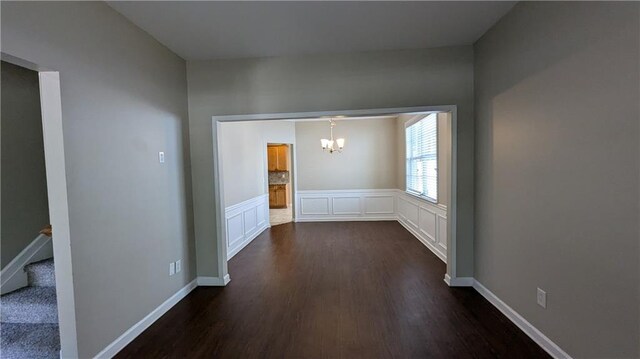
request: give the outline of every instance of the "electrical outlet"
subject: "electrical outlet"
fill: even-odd
[[[160,152],[158,153],[159,163],[164,163],[165,161],[165,154],[164,152]]]
[[[175,269],[176,273],[180,273],[181,271],[181,260],[177,260],[175,263]]]
[[[539,288],[537,288],[537,304],[544,308],[546,308],[546,292]]]
[[[171,276],[175,274],[175,263],[173,262],[172,261],[169,265],[169,275]]]

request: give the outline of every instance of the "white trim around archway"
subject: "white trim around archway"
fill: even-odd
[[[457,196],[457,106],[453,105],[444,105],[442,106],[428,106],[350,110],[282,113],[212,116],[212,123],[214,183],[214,195],[217,227],[216,231],[218,272],[219,278],[225,278],[225,285],[230,279],[227,264],[227,258],[226,227],[224,204],[224,183],[222,175],[221,156],[218,140],[218,134],[221,122],[281,120],[342,116],[352,117],[359,116],[373,116],[428,112],[451,112],[451,153],[450,202],[448,208],[447,235],[447,271],[444,280],[451,286],[456,286],[457,250],[457,236],[456,231],[458,203]]]

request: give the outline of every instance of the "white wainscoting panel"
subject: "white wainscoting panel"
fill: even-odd
[[[447,210],[444,206],[427,201],[408,194],[403,191],[397,191],[398,209],[398,221],[441,259],[446,262],[447,220]]]
[[[396,220],[395,201],[396,189],[383,189],[381,190],[334,190],[300,191],[296,191],[297,205],[296,221],[300,222],[311,221],[352,221],[375,220]]]
[[[300,199],[300,213],[307,216],[322,215],[330,215],[330,208],[329,197],[304,197]]]
[[[356,196],[357,197],[332,197],[332,207],[334,215],[361,215],[360,197]]]
[[[395,195],[369,195],[364,198],[364,215],[378,215],[383,214],[387,215],[391,214],[395,214]]]
[[[308,190],[296,192],[297,207],[296,221],[301,222],[334,221],[397,220],[411,233],[446,263],[447,243],[447,208],[439,204],[435,204],[397,189],[383,189],[379,190]]]
[[[227,245],[227,259],[231,259],[236,254],[253,240],[269,226],[268,219],[268,194],[264,194],[240,203],[230,206],[225,209]]]

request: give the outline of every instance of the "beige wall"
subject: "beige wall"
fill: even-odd
[[[395,163],[397,149],[395,131],[395,117],[379,119],[337,120],[334,130],[334,138],[345,137],[345,150],[341,153],[330,154],[322,150],[320,143],[320,138],[329,138],[329,120],[296,122],[295,131],[297,142],[298,184],[299,190],[379,189],[396,188]]]
[[[1,238],[0,242],[1,252],[0,268],[3,268],[37,237],[40,229],[49,222],[48,204],[42,126],[41,118],[38,73],[3,61],[1,67],[1,147],[1,213]]]
[[[436,105],[458,105],[458,192],[457,237],[458,276],[471,276],[473,269],[473,153],[474,129],[472,112],[473,108],[473,52],[469,46],[417,50],[368,52],[362,53],[204,61],[189,61],[187,65],[189,94],[189,116],[196,241],[198,248],[198,274],[203,275],[218,276],[217,258],[210,253],[216,253],[216,225],[215,200],[213,192],[212,115],[319,111]]]
[[[79,358],[91,358],[171,296],[195,278],[194,242],[192,228],[187,126],[187,90],[185,62],[102,2],[1,2],[2,52],[60,72],[72,263]],[[168,263],[183,258],[183,272],[168,277]],[[158,151],[165,151],[166,163],[158,164]]]
[[[225,208],[266,193],[266,187],[268,180],[266,176],[266,143],[285,143],[296,144],[294,123],[289,121],[246,121],[238,122],[222,123],[219,135],[224,184]]]
[[[475,278],[575,358],[640,358],[639,186],[640,160],[640,3],[572,2],[521,2],[475,45],[476,145],[476,208]],[[547,290],[547,309],[536,306],[536,287]]]
[[[447,206],[449,202],[450,191],[449,190],[450,185],[451,157],[451,113],[438,113],[438,120],[438,203]],[[397,117],[395,127],[397,150],[395,155],[396,167],[396,179],[397,189],[406,190],[406,160],[405,123],[415,118],[416,115],[404,114]]]

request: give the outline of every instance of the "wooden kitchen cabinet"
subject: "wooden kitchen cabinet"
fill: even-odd
[[[287,208],[286,191],[286,183],[281,185],[269,185],[269,208]]]
[[[288,163],[288,145],[275,145],[273,146],[268,146],[268,171],[287,171],[288,169],[287,163]]]

